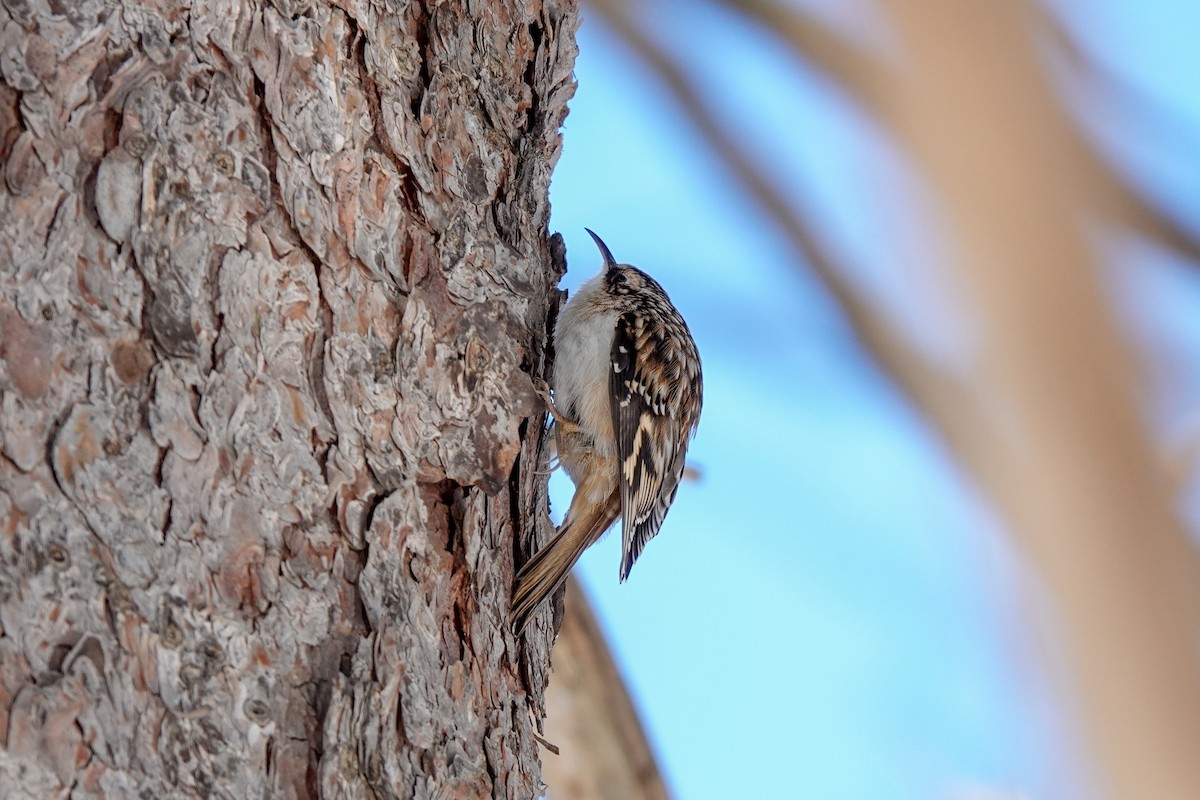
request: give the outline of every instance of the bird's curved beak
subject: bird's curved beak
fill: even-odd
[[[585,229],[593,239],[601,253],[603,257],[605,267],[611,267],[616,265],[616,261],[608,247],[598,235],[590,229],[586,228]]]

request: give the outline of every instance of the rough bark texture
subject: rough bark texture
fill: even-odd
[[[538,719],[549,654],[544,627],[517,642],[505,626],[514,558],[544,521],[544,476],[535,475],[542,414],[529,375],[540,375],[561,260],[547,235],[547,188],[572,82],[576,10],[570,1],[406,2],[4,0],[0,10],[0,778],[5,797],[530,797],[540,786],[533,723]]]

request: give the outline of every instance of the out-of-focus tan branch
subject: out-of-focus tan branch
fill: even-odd
[[[669,88],[704,138],[838,300],[864,345],[901,384],[1001,508],[1058,602],[1096,765],[1113,798],[1200,797],[1200,671],[1193,642],[1200,616],[1200,572],[1196,556],[1172,510],[1172,498],[1136,404],[1130,355],[1104,303],[1099,276],[1079,227],[1092,210],[1179,247],[1191,239],[1127,186],[1074,125],[1053,92],[1029,37],[1040,21],[1028,5],[953,0],[886,0],[906,61],[892,79],[883,79],[874,67],[829,54],[811,58],[833,74],[846,69],[845,81],[915,159],[934,188],[950,226],[972,318],[978,323],[983,345],[970,383],[935,369],[846,277],[765,172],[724,127],[686,71],[639,26],[622,0],[594,0],[593,5]],[[799,51],[812,46],[811,35],[772,16],[774,30],[787,33]],[[762,20],[781,11],[748,1]]]
[[[1167,212],[1154,206],[1137,188],[1131,186],[1117,175],[1101,154],[1093,150],[1088,155],[1091,162],[1106,171],[1110,180],[1104,181],[1100,191],[1093,197],[1098,211],[1107,222],[1121,225],[1150,242],[1158,244],[1200,265],[1200,239],[1190,230]],[[1105,173],[1097,172],[1102,178]]]
[[[885,130],[903,140],[904,132],[894,128],[887,98],[896,97],[901,90],[896,75],[876,56],[846,39],[813,16],[794,6],[785,6],[774,0],[719,0],[723,5],[741,12],[760,23],[790,49],[799,62],[815,68],[839,85]],[[1097,189],[1089,194],[1092,206],[1104,219],[1121,224],[1134,233],[1200,263],[1200,235],[1164,211],[1122,177],[1089,137],[1076,130],[1071,131],[1081,147],[1080,156],[1089,160],[1089,174]],[[1084,53],[1070,33],[1050,10],[1039,4],[1034,8],[1038,30],[1045,30],[1057,52],[1084,77],[1107,86],[1129,105],[1139,105],[1138,119],[1154,118],[1169,126],[1172,122],[1160,107],[1151,109],[1145,99]],[[1172,127],[1183,130],[1183,122]]]
[[[895,78],[881,59],[863,47],[854,43],[812,15],[793,5],[785,6],[775,0],[719,0],[723,5],[740,12],[759,23],[789,45],[802,62],[816,69],[845,90],[868,111],[879,117],[883,99],[890,94]]]
[[[551,800],[665,800],[669,797],[637,715],[585,595],[573,577],[568,582],[565,618],[553,652],[554,673],[546,693],[547,706],[546,737],[559,751],[543,753],[543,773]]]
[[[1090,137],[1078,133],[1088,171],[1098,186],[1091,198],[1102,216],[1151,241],[1170,249],[1194,262],[1200,263],[1200,231],[1188,228],[1163,209],[1156,207],[1141,190],[1122,177],[1115,166],[1100,152],[1099,147]],[[1049,8],[1034,3],[1032,10],[1040,29],[1047,31],[1057,54],[1084,80],[1100,87],[1117,101],[1120,107],[1140,123],[1196,137],[1195,131],[1188,131],[1188,124],[1149,98],[1083,51],[1076,39]]]
[[[1017,451],[995,453],[1006,514],[1049,585],[1061,611],[1097,765],[1113,798],[1200,797],[1200,682],[1194,637],[1200,614],[1196,556],[1177,519],[1132,390],[1130,354],[1111,319],[1080,224],[1099,178],[1079,135],[1049,86],[1028,35],[1033,18],[1023,4],[886,0],[908,58],[905,89],[894,99],[894,122],[941,198],[941,208],[955,233],[960,269],[984,336],[979,394],[1005,409],[1020,443]]]
[[[786,236],[801,263],[807,264],[818,276],[844,312],[853,330],[864,346],[900,384],[951,447],[961,454],[971,454],[976,442],[970,431],[989,426],[970,401],[964,383],[939,369],[909,345],[903,332],[893,326],[884,310],[876,308],[855,287],[825,249],[805,219],[793,210],[789,202],[737,138],[725,130],[699,89],[678,62],[640,28],[623,0],[593,0],[591,4],[636,52],[669,89],[698,132],[714,151],[719,163],[727,167],[751,197]],[[991,462],[981,450],[970,459],[979,471],[988,470]],[[1005,447],[1005,442],[995,442],[988,446]]]

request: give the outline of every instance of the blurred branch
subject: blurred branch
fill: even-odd
[[[543,774],[552,800],[665,800],[669,797],[638,716],[587,599],[574,577],[568,580],[565,617],[554,648],[554,678],[547,687],[546,735],[559,751],[542,754]]]
[[[857,291],[803,217],[795,213],[785,197],[737,139],[726,131],[696,85],[677,61],[642,31],[633,19],[624,0],[593,0],[591,4],[661,79],[721,163],[731,171],[735,179],[784,234],[801,262],[810,266],[839,305],[865,349],[895,379],[922,410],[947,443],[959,453],[968,454],[974,449],[972,430],[988,426],[985,420],[975,414],[976,406],[969,401],[966,385],[938,368],[907,344],[907,337],[891,323],[887,314],[871,305],[864,295]],[[970,459],[980,471],[987,471],[989,462],[982,450]],[[994,442],[991,447],[1006,447],[1003,442]]]
[[[1165,209],[1157,206],[1141,190],[1120,174],[1114,164],[1100,151],[1099,144],[1081,133],[1079,137],[1090,170],[1100,185],[1095,197],[1101,214],[1111,221],[1119,223],[1148,240],[1159,244],[1200,265],[1200,229],[1189,228]],[[1048,34],[1056,51],[1076,73],[1118,98],[1119,104],[1135,110],[1127,116],[1156,128],[1183,131],[1187,125],[1083,50],[1074,36],[1051,9],[1036,3],[1031,6],[1033,15]]]
[[[971,384],[936,369],[850,281],[820,243],[820,239],[740,142],[725,129],[686,70],[639,27],[623,0],[595,0],[594,6],[664,82],[698,131],[838,300],[862,343],[895,378],[997,502],[1059,603],[1096,759],[1114,799],[1200,796],[1200,688],[1193,636],[1200,621],[1200,566],[1181,526],[1134,397],[1129,353],[1106,309],[1100,282],[1079,226],[1090,208],[1190,253],[1196,241],[1129,187],[1064,112],[1029,38],[1040,13],[1027,5],[946,0],[884,0],[906,58],[904,72],[887,76],[799,16],[790,24],[779,7],[752,0],[733,0],[850,88],[909,151],[932,184],[954,235],[958,270],[969,291],[969,310],[984,339]]]
[[[845,90],[877,118],[882,117],[882,102],[891,93],[895,78],[883,61],[796,6],[784,6],[774,0],[716,0],[721,4],[744,14],[784,41],[793,51],[800,61],[820,71],[836,85]]]
[[[894,125],[933,184],[954,234],[961,268],[984,338],[977,402],[996,403],[1012,421],[1020,446],[1015,459],[1002,452],[993,455],[1003,485],[1004,511],[1059,602],[1096,759],[1114,798],[1200,797],[1200,686],[1194,641],[1200,610],[1196,555],[1176,517],[1132,390],[1129,353],[1106,309],[1098,276],[1080,230],[1081,211],[1089,205],[1098,182],[1109,182],[1050,87],[1029,38],[1032,11],[1024,4],[964,3],[959,0],[885,0],[910,60],[909,80],[895,102]]]
[[[1088,155],[1093,163],[1107,171],[1109,179],[1104,182],[1103,191],[1097,194],[1098,210],[1108,221],[1121,224],[1150,242],[1157,243],[1196,264],[1200,264],[1200,237],[1166,211],[1155,206],[1144,194],[1114,173],[1104,156],[1093,149]]]
[[[790,49],[799,63],[816,68],[844,90],[885,130],[903,141],[903,132],[895,129],[889,103],[904,90],[885,63],[799,8],[784,6],[774,0],[716,0],[756,21]],[[1083,156],[1089,159],[1097,190],[1091,197],[1102,217],[1120,223],[1141,236],[1200,264],[1200,231],[1190,229],[1163,208],[1157,206],[1119,173],[1095,142],[1081,132],[1073,131],[1079,138]],[[1034,4],[1036,22],[1047,32],[1054,47],[1072,67],[1092,81],[1117,93],[1125,104],[1139,107],[1138,119],[1152,117],[1161,121],[1167,118],[1161,107],[1151,108],[1146,98],[1082,51],[1074,37],[1055,15],[1041,4]]]

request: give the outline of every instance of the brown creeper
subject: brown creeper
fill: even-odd
[[[562,584],[577,559],[621,516],[623,537],[620,579],[623,583],[647,542],[657,534],[682,479],[689,439],[695,432],[702,406],[701,359],[688,327],[659,284],[638,268],[617,263],[603,241],[589,229],[605,260],[601,273],[586,282],[561,311],[555,330],[554,403],[549,406],[554,418],[559,459],[577,489],[559,532],[518,572],[511,613],[514,630],[521,632],[535,609]]]

